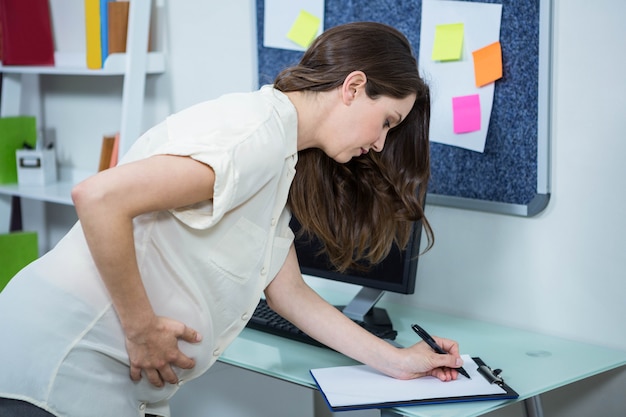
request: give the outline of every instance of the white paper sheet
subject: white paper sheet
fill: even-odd
[[[483,153],[493,104],[494,84],[492,83],[480,88],[475,86],[472,52],[499,40],[502,5],[498,4],[436,0],[423,0],[422,9],[419,60],[420,72],[430,86],[432,98],[430,137],[431,141],[460,147]],[[436,25],[464,23],[463,51],[461,61],[437,62],[431,60]],[[452,97],[479,94],[481,106],[481,130],[456,135],[453,130]]]
[[[346,407],[350,406],[419,400],[470,396],[500,394],[507,393],[504,389],[495,384],[490,384],[477,370],[477,365],[469,355],[462,355],[464,367],[471,377],[471,380],[461,375],[455,381],[443,382],[434,377],[427,377],[410,380],[400,380],[389,377],[365,365],[348,366],[313,369],[311,372],[331,407]]]

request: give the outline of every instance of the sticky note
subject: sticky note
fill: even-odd
[[[475,81],[478,88],[493,82],[502,77],[502,55],[500,42],[494,42],[494,43],[472,52],[474,64]]]
[[[448,24],[436,25],[432,56],[432,60],[437,61],[449,61],[460,60],[462,56],[462,50],[464,34],[464,23],[456,23],[454,24]]]
[[[298,16],[287,34],[287,38],[306,49],[312,42],[316,36],[321,23],[321,19],[310,13],[304,10],[301,10]]]
[[[478,94],[454,97],[452,98],[453,112],[453,125],[454,133],[466,133],[480,130],[481,126],[481,122],[480,99]]]

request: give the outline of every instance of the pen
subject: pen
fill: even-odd
[[[439,354],[447,354],[447,352],[440,347],[430,335],[423,328],[416,324],[412,324],[412,328],[433,350]],[[460,373],[469,379],[472,379],[467,372],[462,366],[458,368],[454,368]]]

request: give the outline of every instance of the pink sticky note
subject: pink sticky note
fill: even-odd
[[[479,94],[473,95],[452,97],[454,133],[466,133],[480,130],[481,126],[481,115]]]

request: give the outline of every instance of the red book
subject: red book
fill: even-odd
[[[120,133],[118,132],[115,134],[113,146],[111,154],[110,165],[110,167],[114,167],[118,164],[119,158]]]
[[[0,23],[2,27],[2,65],[54,65],[54,46],[49,5],[48,0],[0,0]]]

